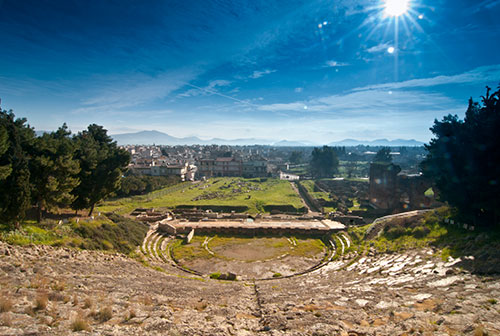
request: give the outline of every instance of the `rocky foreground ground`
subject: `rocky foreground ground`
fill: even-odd
[[[371,252],[355,260],[347,256],[309,274],[285,279],[251,282],[238,281],[234,282],[195,278],[173,267],[161,272],[120,254],[109,254],[91,251],[80,251],[42,246],[20,247],[0,243],[0,335],[66,335],[72,333],[94,335],[487,335],[500,335],[500,277],[474,275],[458,267],[462,261],[451,259],[444,263],[432,249],[413,250],[397,254],[376,254]]]

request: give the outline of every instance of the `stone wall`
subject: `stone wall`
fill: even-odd
[[[433,197],[428,197],[424,194],[426,190],[433,187],[432,181],[420,175],[400,175],[400,167],[391,163],[391,164],[372,163],[370,166],[370,183],[369,194],[370,204],[376,208],[390,212],[397,210],[407,210],[422,209],[432,207],[438,204]]]

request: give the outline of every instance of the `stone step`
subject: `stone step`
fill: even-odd
[[[155,233],[151,235],[151,239],[150,239],[148,247],[149,247],[149,253],[152,258],[152,260],[157,261],[161,261],[156,252],[156,248],[157,242],[160,237],[161,236],[156,233]]]

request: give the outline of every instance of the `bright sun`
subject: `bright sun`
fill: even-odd
[[[408,10],[409,6],[409,0],[385,0],[385,11],[387,15],[392,16],[399,16],[403,14]]]

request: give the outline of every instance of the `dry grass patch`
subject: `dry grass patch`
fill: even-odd
[[[52,284],[51,288],[55,291],[62,291],[66,288],[66,284],[64,280],[59,280],[61,281],[56,281],[56,282]]]
[[[10,314],[8,313],[2,313],[0,319],[0,324],[1,326],[10,327],[12,326],[12,318]]]
[[[71,330],[75,332],[80,331],[90,331],[90,326],[88,322],[83,316],[79,314],[71,321]]]
[[[152,300],[151,296],[147,295],[143,297],[142,296],[141,303],[144,304],[145,306],[149,306],[153,305],[153,298]]]
[[[34,279],[32,279],[30,283],[29,288],[40,289],[44,289],[48,287],[49,281],[48,279],[42,276],[37,274]]]
[[[128,313],[127,320],[129,320],[136,317],[137,315],[136,311],[134,310],[136,309],[131,308],[133,309],[130,309]]]
[[[40,292],[36,295],[34,303],[34,309],[38,311],[41,310],[45,310],[47,307],[49,299],[48,294],[45,292]]]
[[[201,312],[202,311],[206,309],[208,305],[207,303],[203,302],[199,302],[195,303],[194,307],[196,310]]]
[[[88,298],[85,298],[83,307],[84,309],[88,309],[93,307],[93,301],[90,297],[86,297]]]
[[[3,293],[1,298],[0,296],[0,313],[2,313],[7,312],[11,310],[13,306],[13,303],[11,299],[7,297],[5,293]]]
[[[75,294],[77,293],[73,294],[73,300],[72,298],[73,304],[73,306],[77,306],[79,304],[79,300],[77,294]]]
[[[59,292],[52,292],[48,295],[48,299],[53,302],[56,301],[64,301],[68,302],[69,300],[70,299],[66,299],[66,296]]]
[[[108,321],[112,318],[113,314],[112,308],[110,306],[106,306],[102,308],[95,314],[94,318],[96,318],[100,323]]]

